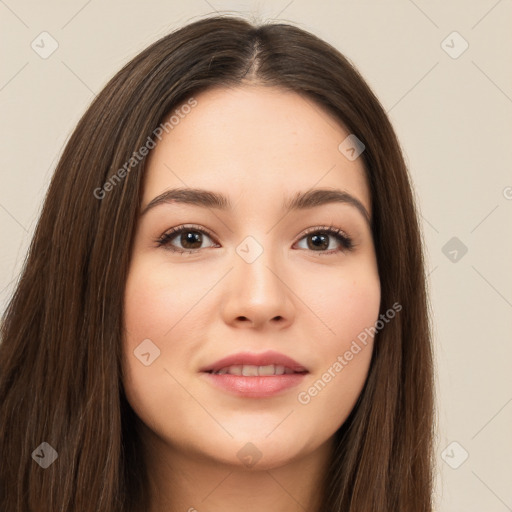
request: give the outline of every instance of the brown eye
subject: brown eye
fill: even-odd
[[[166,249],[177,252],[194,252],[201,249],[205,238],[212,240],[210,236],[202,229],[191,227],[182,227],[174,228],[163,235],[157,241],[158,246],[165,246]],[[181,246],[176,246],[176,244],[180,244]]]
[[[186,249],[196,249],[201,247],[202,243],[202,234],[196,231],[191,231],[187,230],[182,232],[180,236],[180,242],[184,247]]]
[[[308,243],[308,248],[315,250],[318,248],[323,249],[328,249],[329,243],[329,234],[320,233],[320,234],[307,235]]]
[[[300,239],[302,240],[307,239],[306,243],[307,247],[301,247],[320,254],[330,254],[353,249],[353,243],[351,238],[342,231],[337,228],[329,227],[331,228],[314,228],[310,230]]]

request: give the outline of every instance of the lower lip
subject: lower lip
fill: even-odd
[[[227,374],[216,374],[204,372],[208,381],[215,386],[238,396],[253,398],[262,398],[274,396],[288,389],[300,385],[306,374],[298,373],[268,376],[250,377]]]

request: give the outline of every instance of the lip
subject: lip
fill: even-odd
[[[239,365],[247,365],[264,366],[273,364],[276,365],[281,365],[294,371],[295,372],[303,372],[307,373],[308,369],[293,359],[283,354],[273,351],[267,351],[263,353],[257,354],[246,352],[233,354],[200,369],[199,372],[214,372],[228,366]]]
[[[306,367],[289,357],[274,351],[268,351],[260,354],[248,353],[239,353],[228,356],[202,368],[200,371],[208,382],[217,388],[237,396],[249,398],[263,398],[275,396],[293,387],[298,386],[309,372]],[[218,374],[212,373],[228,366],[239,365],[246,365],[265,366],[271,364],[283,366],[299,373],[263,376],[243,376],[227,374]]]
[[[306,375],[305,373],[288,374],[268,376],[249,377],[227,374],[221,374],[203,373],[204,377],[214,386],[236,396],[251,398],[262,398],[271,397],[279,394],[290,388],[297,386],[302,382]]]

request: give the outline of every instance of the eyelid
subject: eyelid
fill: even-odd
[[[343,230],[339,228],[334,225],[329,226],[325,225],[323,226],[315,226],[307,229],[301,233],[299,240],[311,233],[322,232],[334,232],[338,234],[342,235],[348,239],[351,237]]]

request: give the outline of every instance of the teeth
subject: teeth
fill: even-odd
[[[280,375],[284,374],[284,366],[277,365],[276,367],[275,365],[275,373],[276,375]]]
[[[271,376],[276,375],[291,374],[295,373],[292,369],[279,365],[268,365],[264,366],[248,365],[235,365],[223,368],[213,373],[218,374],[228,374],[242,376],[247,376],[251,377],[256,376]]]
[[[242,366],[240,365],[233,365],[235,366],[228,367],[227,370],[228,370],[227,373],[234,375],[242,375]]]
[[[262,366],[258,367],[258,375],[263,376],[270,376],[275,374],[275,366],[273,365],[268,365],[266,366]]]
[[[243,365],[242,368],[242,375],[245,376],[258,376],[258,368],[257,366],[249,365]]]

